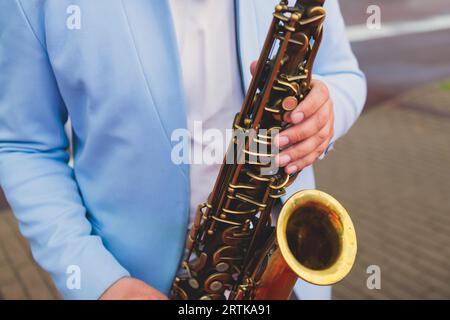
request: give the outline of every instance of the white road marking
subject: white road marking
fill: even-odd
[[[365,24],[361,25],[356,25],[347,27],[347,33],[351,42],[357,42],[403,35],[423,33],[448,29],[450,29],[450,14],[443,15],[439,15],[421,20],[399,22],[387,23],[382,23],[380,30],[371,30]]]

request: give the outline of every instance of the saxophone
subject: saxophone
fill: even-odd
[[[232,163],[224,160],[214,187],[206,202],[199,205],[196,218],[186,240],[186,252],[179,271],[173,282],[170,294],[170,299],[231,300],[271,300],[288,299],[298,278],[317,285],[331,285],[341,280],[351,271],[356,255],[357,247],[355,230],[348,214],[339,202],[328,194],[315,190],[300,191],[289,198],[281,209],[275,226],[272,215],[273,208],[286,193],[285,189],[295,180],[297,174],[289,175],[278,169],[270,169],[270,160],[274,159],[276,151],[273,142],[276,133],[287,128],[289,124],[283,121],[285,115],[300,103],[309,92],[313,65],[322,38],[325,13],[323,6],[325,0],[298,0],[291,6],[287,0],[283,0],[275,8],[273,19],[252,80],[241,110],[236,116],[233,125],[234,136],[227,151],[225,159],[233,159]],[[238,133],[245,136],[244,142],[238,142]]]

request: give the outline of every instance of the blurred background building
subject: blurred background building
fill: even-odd
[[[376,0],[340,0],[354,50],[368,78],[369,92],[367,107],[360,120],[345,138],[338,142],[335,149],[327,158],[316,165],[318,187],[335,196],[346,206],[352,216],[358,234],[359,252],[356,264],[350,276],[334,288],[334,299],[450,299],[450,40],[450,2],[446,0]],[[47,274],[33,262],[27,243],[19,234],[16,223],[4,199],[0,199],[0,299],[55,299],[59,296]],[[366,11],[370,5],[378,5],[381,10],[381,30],[370,30],[365,23],[370,15]],[[371,271],[380,269],[380,288],[372,288]]]

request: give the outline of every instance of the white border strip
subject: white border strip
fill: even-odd
[[[421,20],[389,23],[382,23],[381,29],[369,29],[367,25],[359,25],[349,26],[347,29],[347,34],[351,42],[358,42],[403,35],[422,33],[450,29],[450,13],[445,15],[440,15]]]

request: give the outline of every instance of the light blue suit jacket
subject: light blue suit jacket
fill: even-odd
[[[183,249],[188,219],[189,197],[189,165],[173,165],[170,156],[173,143],[170,138],[172,130],[186,127],[186,113],[174,30],[167,0],[5,0],[0,2],[0,177],[1,185],[19,221],[22,233],[30,240],[34,257],[51,275],[64,298],[97,299],[110,285],[123,276],[132,275],[167,293],[178,266]],[[360,114],[365,98],[365,80],[350,49],[337,1],[329,0],[327,4],[328,14],[323,45],[317,60],[315,74],[328,84],[336,109],[336,139],[344,135]],[[276,0],[236,0],[238,50],[244,88],[250,83],[249,64],[258,57]],[[81,29],[67,29],[68,7],[75,4],[81,9]],[[74,159],[73,169],[69,166],[68,141],[63,126],[70,115],[73,127]],[[312,168],[308,168],[290,191],[314,187]],[[69,287],[71,266],[77,266],[81,272],[81,288]]]

